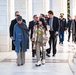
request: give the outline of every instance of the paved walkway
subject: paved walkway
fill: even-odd
[[[46,64],[41,66],[42,67],[37,67],[35,66],[36,60],[36,58],[32,58],[32,57],[31,53],[32,55],[31,50],[32,49],[28,50],[28,52],[26,54],[25,58],[26,62],[24,66],[19,66],[19,68],[16,64],[16,53],[14,52],[0,52],[0,75],[76,75],[76,64],[73,63],[73,56],[76,50],[75,45],[76,47],[76,45],[71,42],[68,43],[67,40],[66,40],[63,45],[59,45],[58,43],[57,47],[57,51],[58,49],[56,56],[54,57],[53,58],[51,53],[50,55],[52,56],[50,58],[46,57]]]

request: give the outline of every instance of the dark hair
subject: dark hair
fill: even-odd
[[[45,15],[45,19],[48,18],[48,15]]]
[[[70,14],[68,17],[68,21],[70,17],[71,18]]]
[[[18,16],[17,19],[17,21],[21,21],[22,20],[22,16]]]
[[[38,15],[34,15],[33,18],[34,18]]]
[[[41,17],[45,17],[45,15],[44,14],[39,14],[43,16]]]
[[[42,24],[47,31],[47,29],[46,24],[44,19],[42,18],[41,18],[38,20],[42,22]]]
[[[49,10],[48,13],[53,15],[53,11],[51,10]]]
[[[16,11],[15,14],[16,16],[16,13],[19,13],[19,11]]]

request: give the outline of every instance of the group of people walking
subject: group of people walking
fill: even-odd
[[[68,30],[68,43],[70,40],[71,32],[72,34],[72,43],[73,41],[76,45],[76,15],[73,20],[71,16],[70,17],[69,15],[67,24]]]
[[[29,22],[29,24],[27,28],[26,22],[22,17],[19,12],[20,11],[16,11],[15,14],[16,18],[15,19],[11,21],[10,30],[10,37],[12,40],[12,50],[15,50],[17,54],[17,65],[19,66],[24,65],[25,61],[25,53],[27,50],[28,48],[29,50],[29,35],[32,43],[32,57],[35,57],[36,55],[37,61],[36,66],[41,66],[41,64],[44,65],[45,63],[46,56],[50,57],[51,50],[52,50],[53,56],[54,57],[56,55],[57,51],[56,47],[57,43],[57,35],[59,35],[59,44],[63,44],[64,38],[64,31],[67,30],[68,27],[69,36],[68,34],[68,42],[70,39],[70,31],[72,31],[73,39],[72,41],[76,42],[76,34],[74,36],[74,32],[76,33],[76,29],[75,30],[75,32],[73,28],[75,28],[76,28],[75,22],[75,19],[73,22],[69,16],[69,19],[67,23],[65,18],[63,18],[63,13],[60,14],[60,18],[59,18],[55,16],[54,15],[53,11],[49,10],[48,12],[48,16],[43,14],[40,14],[39,18],[37,15],[35,15],[33,16],[33,20]],[[50,48],[46,49],[46,45],[47,41],[49,43],[49,47]],[[50,37],[48,37],[47,32],[49,32]],[[48,28],[49,26],[49,30]]]

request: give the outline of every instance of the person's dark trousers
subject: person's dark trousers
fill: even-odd
[[[70,41],[70,38],[71,34],[70,30],[68,30],[68,41]]]
[[[64,31],[59,31],[59,39],[60,43],[63,43],[64,39]]]
[[[56,49],[57,39],[57,35],[55,35],[55,32],[51,31],[50,32],[49,44],[50,48],[46,50],[47,54],[50,54],[51,52],[51,44],[53,47],[53,55],[57,54],[56,53]]]
[[[15,47],[13,43],[13,40],[12,42],[12,50],[15,51]]]
[[[76,36],[75,38],[75,43],[76,41]]]
[[[76,43],[76,30],[75,30],[75,43]],[[76,28],[75,28],[76,29]]]
[[[36,53],[36,49],[33,49],[33,43],[35,42],[32,42],[32,57],[35,57]]]

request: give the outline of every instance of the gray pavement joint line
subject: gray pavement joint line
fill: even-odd
[[[7,58],[12,55],[12,53],[0,61],[1,62]]]
[[[71,67],[70,62],[69,64],[70,56],[71,50],[68,55],[68,63],[69,67],[73,74],[74,75],[74,72],[72,68]]]

